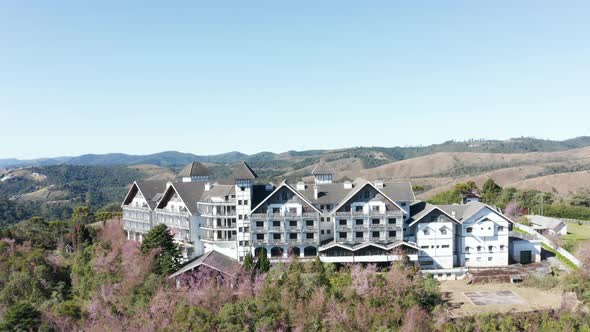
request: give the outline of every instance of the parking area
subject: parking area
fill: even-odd
[[[518,284],[506,283],[473,284],[469,284],[464,280],[454,280],[452,281],[442,281],[440,287],[444,297],[448,302],[450,309],[450,314],[455,317],[474,315],[484,313],[507,312],[519,312],[552,309],[558,309],[561,304],[561,289],[545,290],[519,286]]]

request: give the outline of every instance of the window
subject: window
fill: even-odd
[[[470,251],[470,247],[465,247],[465,253],[469,253]]]
[[[466,263],[470,261],[470,258],[465,258],[465,261]]]
[[[249,227],[244,227],[243,230],[243,232],[247,232],[245,233],[249,232]]]
[[[242,200],[238,200],[238,205],[242,205]]]
[[[488,261],[492,261],[492,257],[488,257]]]
[[[314,220],[306,220],[306,226],[314,226]]]
[[[356,232],[355,236],[357,237],[355,238],[363,238],[363,232]]]
[[[347,235],[347,233],[345,232],[340,232],[339,234],[339,238],[342,239],[346,239]]]
[[[472,229],[473,231],[472,227],[467,227],[466,229],[466,233],[472,233]]]
[[[239,241],[239,246],[243,246],[243,241]]]
[[[306,233],[306,239],[314,239],[314,233]]]
[[[245,187],[241,186],[240,189],[240,191],[245,191]]]
[[[324,210],[324,205],[320,205],[320,209],[323,210]]]
[[[427,245],[423,245],[419,248],[423,249],[427,249],[430,247]]]
[[[289,213],[296,214],[297,212],[297,208],[289,208]]]
[[[273,234],[273,239],[275,240],[279,240],[281,239],[281,235],[280,233],[277,233]]]
[[[489,246],[488,248],[489,252],[492,252],[493,250],[493,246]]]
[[[434,264],[434,262],[430,260],[431,261],[428,261],[424,260],[426,261],[422,261],[418,262],[421,264],[419,265],[425,266],[429,266]]]
[[[256,221],[256,227],[262,227],[264,226],[264,222],[262,221]]]
[[[297,221],[295,220],[290,220],[289,222],[289,226],[294,227],[298,226],[297,225]]]
[[[324,234],[324,230],[321,230],[321,234],[323,235]]]
[[[297,240],[297,233],[289,233],[289,239],[292,240]]]
[[[243,203],[243,205],[248,205],[248,200],[244,200]]]
[[[347,222],[347,220],[342,219],[340,220],[339,221],[339,225],[344,226],[346,226]]]
[[[407,203],[405,202],[401,202],[401,207],[406,207]]]
[[[365,199],[366,198],[370,198],[370,193],[371,195],[370,191],[365,191],[364,194]]]
[[[505,247],[504,245],[500,245],[500,251],[502,251],[506,248]]]
[[[329,222],[331,219],[330,217],[327,217],[326,220],[327,221]]]
[[[477,252],[481,252],[482,247],[481,246],[477,246]]]
[[[275,220],[271,223],[273,223],[273,227],[280,227],[280,221],[276,220]]]
[[[257,234],[256,237],[257,240],[264,240],[264,234]]]
[[[243,220],[244,215],[243,217],[243,215],[238,215],[238,219],[241,220]]]
[[[429,235],[429,230],[428,229],[424,229],[423,231],[424,235]]]
[[[440,232],[442,235],[446,235],[447,233],[447,229],[446,228],[442,228],[441,230],[440,228]]]
[[[438,216],[434,215],[433,214],[430,218],[430,221],[433,222],[437,222],[438,220]]]
[[[281,199],[284,201],[288,200],[288,193],[284,191],[281,194]]]
[[[239,227],[238,230],[239,232],[243,232],[243,231],[242,227]]]
[[[378,219],[372,219],[372,224],[374,225],[378,225],[380,222],[380,220]]]
[[[326,234],[331,234],[331,230],[327,229],[329,230],[326,230]]]
[[[280,208],[275,208],[277,207],[273,208],[272,209],[272,213],[278,214],[279,212],[280,214]]]
[[[364,223],[363,219],[356,219],[355,222],[356,225],[363,225]]]
[[[447,245],[442,245],[441,248],[448,248],[451,246]]]
[[[371,207],[371,210],[374,212],[378,212],[380,211],[380,207],[376,205],[375,205]]]
[[[502,226],[498,226],[497,230],[499,231],[497,232],[500,232],[504,230],[504,227]]]
[[[372,237],[375,238],[379,238],[380,234],[381,233],[377,231],[373,231],[372,233]]]
[[[395,218],[392,218],[388,219],[388,224],[390,225],[394,225],[396,224],[396,220]]]
[[[476,260],[476,261],[480,262],[478,261],[481,261],[481,257],[477,257]]]
[[[396,231],[389,231],[389,237],[396,237]]]
[[[362,212],[363,208],[362,206],[357,206],[359,205],[355,206],[355,211],[358,212]]]
[[[249,246],[249,241],[244,241],[244,246]]]

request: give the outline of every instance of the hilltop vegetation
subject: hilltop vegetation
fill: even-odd
[[[145,250],[136,242],[126,241],[120,224],[116,222],[107,223],[104,228],[91,232],[78,227],[86,215],[81,209],[65,229],[66,234],[53,231],[54,227],[37,218],[20,225],[19,241],[0,239],[0,330],[13,331],[135,330],[148,331],[399,331],[590,331],[590,319],[586,306],[590,300],[589,255],[584,256],[584,267],[566,276],[562,286],[565,291],[575,292],[581,303],[577,305],[575,297],[563,297],[562,309],[554,311],[479,315],[471,317],[451,318],[448,313],[448,305],[439,289],[439,283],[430,276],[422,277],[418,269],[404,260],[380,270],[373,265],[337,267],[317,260],[303,263],[296,259],[262,269],[255,261],[236,273],[236,279],[222,279],[203,273],[179,288],[157,268],[157,251]],[[58,241],[48,242],[43,239],[59,238],[59,234],[77,239],[74,253],[68,254],[59,248]],[[552,278],[550,284],[544,281],[542,287],[556,287],[556,281]],[[39,231],[46,232],[46,236],[37,236]]]

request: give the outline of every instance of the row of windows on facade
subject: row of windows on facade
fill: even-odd
[[[432,246],[426,245],[421,245],[420,248],[423,249],[437,249],[441,248],[443,249],[450,248],[450,245],[430,245]]]
[[[249,201],[247,200],[238,200],[238,205],[248,205],[249,203]]]
[[[285,221],[285,224],[291,227],[297,227],[298,225],[298,221],[296,220],[288,220],[290,221]],[[272,227],[280,227],[281,225],[281,221],[275,220],[274,219],[271,223]],[[305,226],[314,226],[316,221],[312,220],[305,220]],[[257,221],[256,220],[255,225],[258,229],[264,227],[264,221]]]
[[[372,238],[380,238],[383,232],[377,231],[372,231],[374,232],[370,232]],[[355,232],[355,238],[364,238],[364,236],[365,232]],[[339,238],[342,239],[346,239],[348,234],[347,232],[339,232]],[[397,232],[395,231],[388,231],[387,233],[389,237],[395,237],[397,236]]]
[[[466,233],[472,233],[473,229],[473,227],[467,227],[466,229]],[[497,231],[499,231],[499,232],[504,230],[504,227],[502,226],[497,226]],[[488,227],[488,230],[492,230],[492,227]],[[484,227],[479,228],[482,230],[484,230]]]
[[[388,224],[393,225],[394,225],[397,223],[397,219],[395,218],[389,218],[388,220]],[[348,222],[348,220],[346,219],[340,219],[339,221],[339,225],[344,226],[346,226]],[[381,223],[381,219],[372,219],[371,222],[371,224],[375,225],[379,225]],[[356,219],[355,221],[355,225],[364,225],[364,219]]]
[[[465,248],[465,253],[469,253],[471,249],[472,248],[468,246],[466,247]],[[490,246],[492,245],[488,246],[488,250],[489,252],[493,252],[494,246]],[[477,246],[476,248],[477,252],[481,252],[483,248],[481,247],[483,246]],[[505,247],[505,245],[499,245],[500,251],[504,251]]]
[[[269,234],[273,240],[281,240],[283,234],[279,233],[272,233],[274,234]],[[298,234],[300,233],[288,233],[288,239],[293,240],[297,240],[298,238]],[[305,239],[315,239],[315,233],[305,233]],[[256,234],[256,239],[259,240],[265,240],[265,234]]]

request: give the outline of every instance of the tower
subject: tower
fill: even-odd
[[[237,227],[238,227],[237,231],[238,251],[237,255],[239,261],[243,261],[244,256],[250,251],[250,241],[251,241],[249,216],[252,206],[252,202],[254,186],[254,182],[257,177],[256,173],[244,162],[239,163],[233,171],[232,178],[234,180],[236,201]]]
[[[312,175],[314,175],[314,180],[316,185],[323,184],[327,184],[332,183],[334,172],[334,171],[327,163],[324,159],[321,159],[312,172]]]

